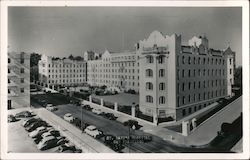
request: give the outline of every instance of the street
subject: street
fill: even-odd
[[[147,133],[145,133],[139,130],[133,130],[131,129],[130,135],[150,135],[154,138],[151,142],[145,143],[131,143],[129,147],[129,151],[127,152],[136,153],[167,153],[186,152],[216,152],[212,149],[198,148],[189,148],[177,146],[169,142],[165,141],[161,138]],[[129,134],[129,129],[119,122],[115,121],[109,120],[101,116],[95,114],[90,111],[83,109],[83,121],[90,124],[95,125],[98,129],[102,130],[105,134],[111,134],[115,136],[128,136]],[[55,114],[62,118],[63,118],[64,114],[69,113],[71,113],[73,116],[81,119],[81,107],[70,104],[67,104],[63,105],[59,105],[57,106],[59,109],[53,113]],[[40,107],[36,104],[33,104],[34,107]]]

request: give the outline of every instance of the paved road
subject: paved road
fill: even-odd
[[[203,124],[198,127],[195,132],[190,135],[187,138],[186,136],[186,141],[188,144],[195,145],[200,145],[207,144],[207,142],[210,142],[213,138],[217,136],[217,131],[220,131],[221,127],[221,124],[225,122],[230,123],[234,122],[233,121],[239,117],[242,111],[242,97],[240,97],[223,109],[212,118],[208,120]]]

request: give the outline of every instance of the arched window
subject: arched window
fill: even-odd
[[[153,97],[149,95],[147,95],[146,98],[146,102],[151,103],[153,103]]]
[[[165,97],[164,96],[160,96],[159,99],[159,104],[165,104]]]
[[[153,90],[153,84],[151,82],[147,82],[146,85],[146,90]]]
[[[153,57],[154,56],[148,55],[146,58],[146,62],[149,63],[153,63],[154,62]]]
[[[146,72],[146,77],[153,77],[153,70],[151,69],[147,69]]]
[[[164,77],[165,75],[165,70],[164,69],[160,69],[159,72],[159,77]]]
[[[160,83],[159,86],[159,90],[165,90],[165,83]]]

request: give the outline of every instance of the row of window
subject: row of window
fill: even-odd
[[[126,83],[123,81],[121,85],[121,81],[112,80],[108,80],[96,79],[92,79],[88,78],[88,82],[103,83],[114,85],[119,85],[120,86],[124,85],[133,86],[133,87],[137,84],[134,82],[126,81]],[[139,81],[137,85],[139,86]]]
[[[207,65],[225,65],[225,60],[221,58],[215,58],[213,57],[214,58],[206,57],[208,58],[204,57],[202,58],[200,57],[196,58],[198,57],[193,57],[193,58],[189,56],[188,57],[182,56],[181,59],[182,60],[182,64],[192,64]],[[177,65],[181,64],[180,63],[180,58],[181,57],[177,56]]]
[[[104,75],[100,74],[92,74],[88,77],[97,78],[95,77],[105,78],[109,78],[118,79],[116,78],[121,79],[130,79],[135,80],[136,76],[126,75],[110,75],[102,74]],[[139,80],[139,76],[137,76],[138,81]]]
[[[146,95],[146,102],[149,103],[153,103],[154,100],[152,96],[150,95]],[[159,104],[165,104],[166,102],[165,97],[164,96],[160,96],[159,99]]]
[[[24,78],[20,78],[20,83],[24,83]],[[12,80],[8,79],[8,83],[11,83],[11,81]]]
[[[136,59],[135,58],[134,54],[133,56],[126,56],[112,57],[111,59],[114,60],[118,60],[123,59],[127,60],[128,58],[128,60],[132,59]],[[105,58],[104,61],[110,61],[110,59],[110,58]]]
[[[65,73],[66,70],[66,74],[67,73],[76,72],[76,73],[81,72],[85,72],[85,70],[80,70],[82,69],[78,70],[73,69],[71,70],[72,69],[67,70],[62,69],[64,70],[52,70],[54,69],[50,70],[49,68],[48,72],[51,73],[49,72],[55,73],[53,72],[58,73],[56,72],[61,73],[61,72]]]
[[[20,88],[20,93],[24,93],[25,91],[25,89],[24,88]],[[8,90],[8,94],[12,93],[11,92],[9,88]]]
[[[135,69],[127,69],[123,68],[117,69],[105,69],[101,70],[103,69],[97,70],[99,69],[95,69],[91,68],[93,69],[88,69],[88,72],[90,72],[90,71],[95,73],[99,71],[100,73],[104,72],[111,73],[135,73]],[[137,70],[138,72],[139,74],[139,69]]]
[[[146,82],[146,90],[153,90],[153,83],[151,82]],[[161,91],[165,90],[165,83],[159,83],[159,90]]]
[[[146,69],[145,75],[147,76],[145,77],[153,77],[153,70],[151,69]],[[159,69],[159,77],[164,77],[165,75],[165,69]]]
[[[182,69],[181,72],[178,68],[177,73],[177,78],[179,79],[181,75],[182,78],[187,77],[205,76],[207,75],[208,76],[220,76],[225,75],[225,69],[202,69],[204,70],[200,69],[196,69],[190,70],[192,69],[186,70]],[[230,74],[232,74],[232,69],[230,69]]]
[[[59,79],[60,80],[49,80],[48,83],[76,83],[85,82],[85,80],[83,79],[68,79],[64,80],[63,78],[63,80]]]
[[[20,61],[21,64],[24,64],[24,58],[23,54],[21,54]],[[8,63],[10,64],[11,63],[11,59],[9,57],[8,59]]]
[[[222,89],[218,90],[206,92],[203,92],[203,94],[200,93],[186,96],[180,96],[182,97],[178,96],[177,99],[177,106],[188,104],[192,102],[197,102],[202,100],[206,100],[220,96],[224,96],[226,94],[226,90],[225,89]]]
[[[204,105],[198,105],[193,107],[185,108],[187,109],[182,109],[182,116],[186,116],[187,114],[188,111],[188,114],[192,114],[190,113],[195,112],[198,110],[202,109],[202,106],[204,108],[208,105],[206,104],[202,104]],[[213,103],[211,102],[209,103],[208,104],[209,105]]]
[[[85,67],[85,64],[48,64],[48,67],[73,67],[78,68]],[[44,67],[45,67],[44,63],[43,66]]]
[[[24,68],[20,68],[20,73],[25,73],[25,69]],[[11,73],[11,71],[8,67],[8,73]]]
[[[135,62],[117,62],[110,64],[111,63],[106,63],[102,64],[101,62],[101,64],[92,64],[92,67],[98,67],[98,65],[100,65],[100,67],[130,67],[130,66],[134,67],[135,66]],[[139,63],[137,63],[138,65],[139,67]]]
[[[187,90],[196,89],[200,89],[201,87],[206,88],[211,87],[226,86],[226,80],[224,79],[219,79],[217,80],[208,80],[200,81],[196,82],[198,81],[188,82],[187,84],[187,82],[180,84],[179,82],[177,85],[178,90],[177,90],[178,92]]]
[[[80,77],[85,77],[84,73],[83,75],[79,74],[80,75],[73,75],[75,74],[71,75],[73,74],[66,75],[62,74],[63,75],[60,74],[58,75],[49,75],[49,78],[67,78]]]
[[[165,56],[161,56],[163,55],[156,57],[156,61],[157,60],[159,64],[161,64],[165,63]],[[151,55],[147,55],[146,58],[146,63],[154,63],[154,57]]]

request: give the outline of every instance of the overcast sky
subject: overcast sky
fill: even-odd
[[[132,50],[135,43],[142,39],[147,38],[152,31],[157,30],[164,34],[171,35],[174,33],[182,35],[182,40],[183,44],[187,44],[188,39],[195,35],[201,35],[205,34],[209,40],[210,47],[217,49],[224,49],[230,44],[232,50],[236,51],[236,62],[238,65],[242,63],[242,29],[241,8],[218,8],[202,8],[158,7],[92,7],[10,7],[8,13],[8,34],[10,51],[16,51],[35,52],[43,54],[62,57],[70,54],[82,56],[82,53],[87,50],[92,50],[101,53],[107,48],[108,50],[118,52],[125,50]]]

